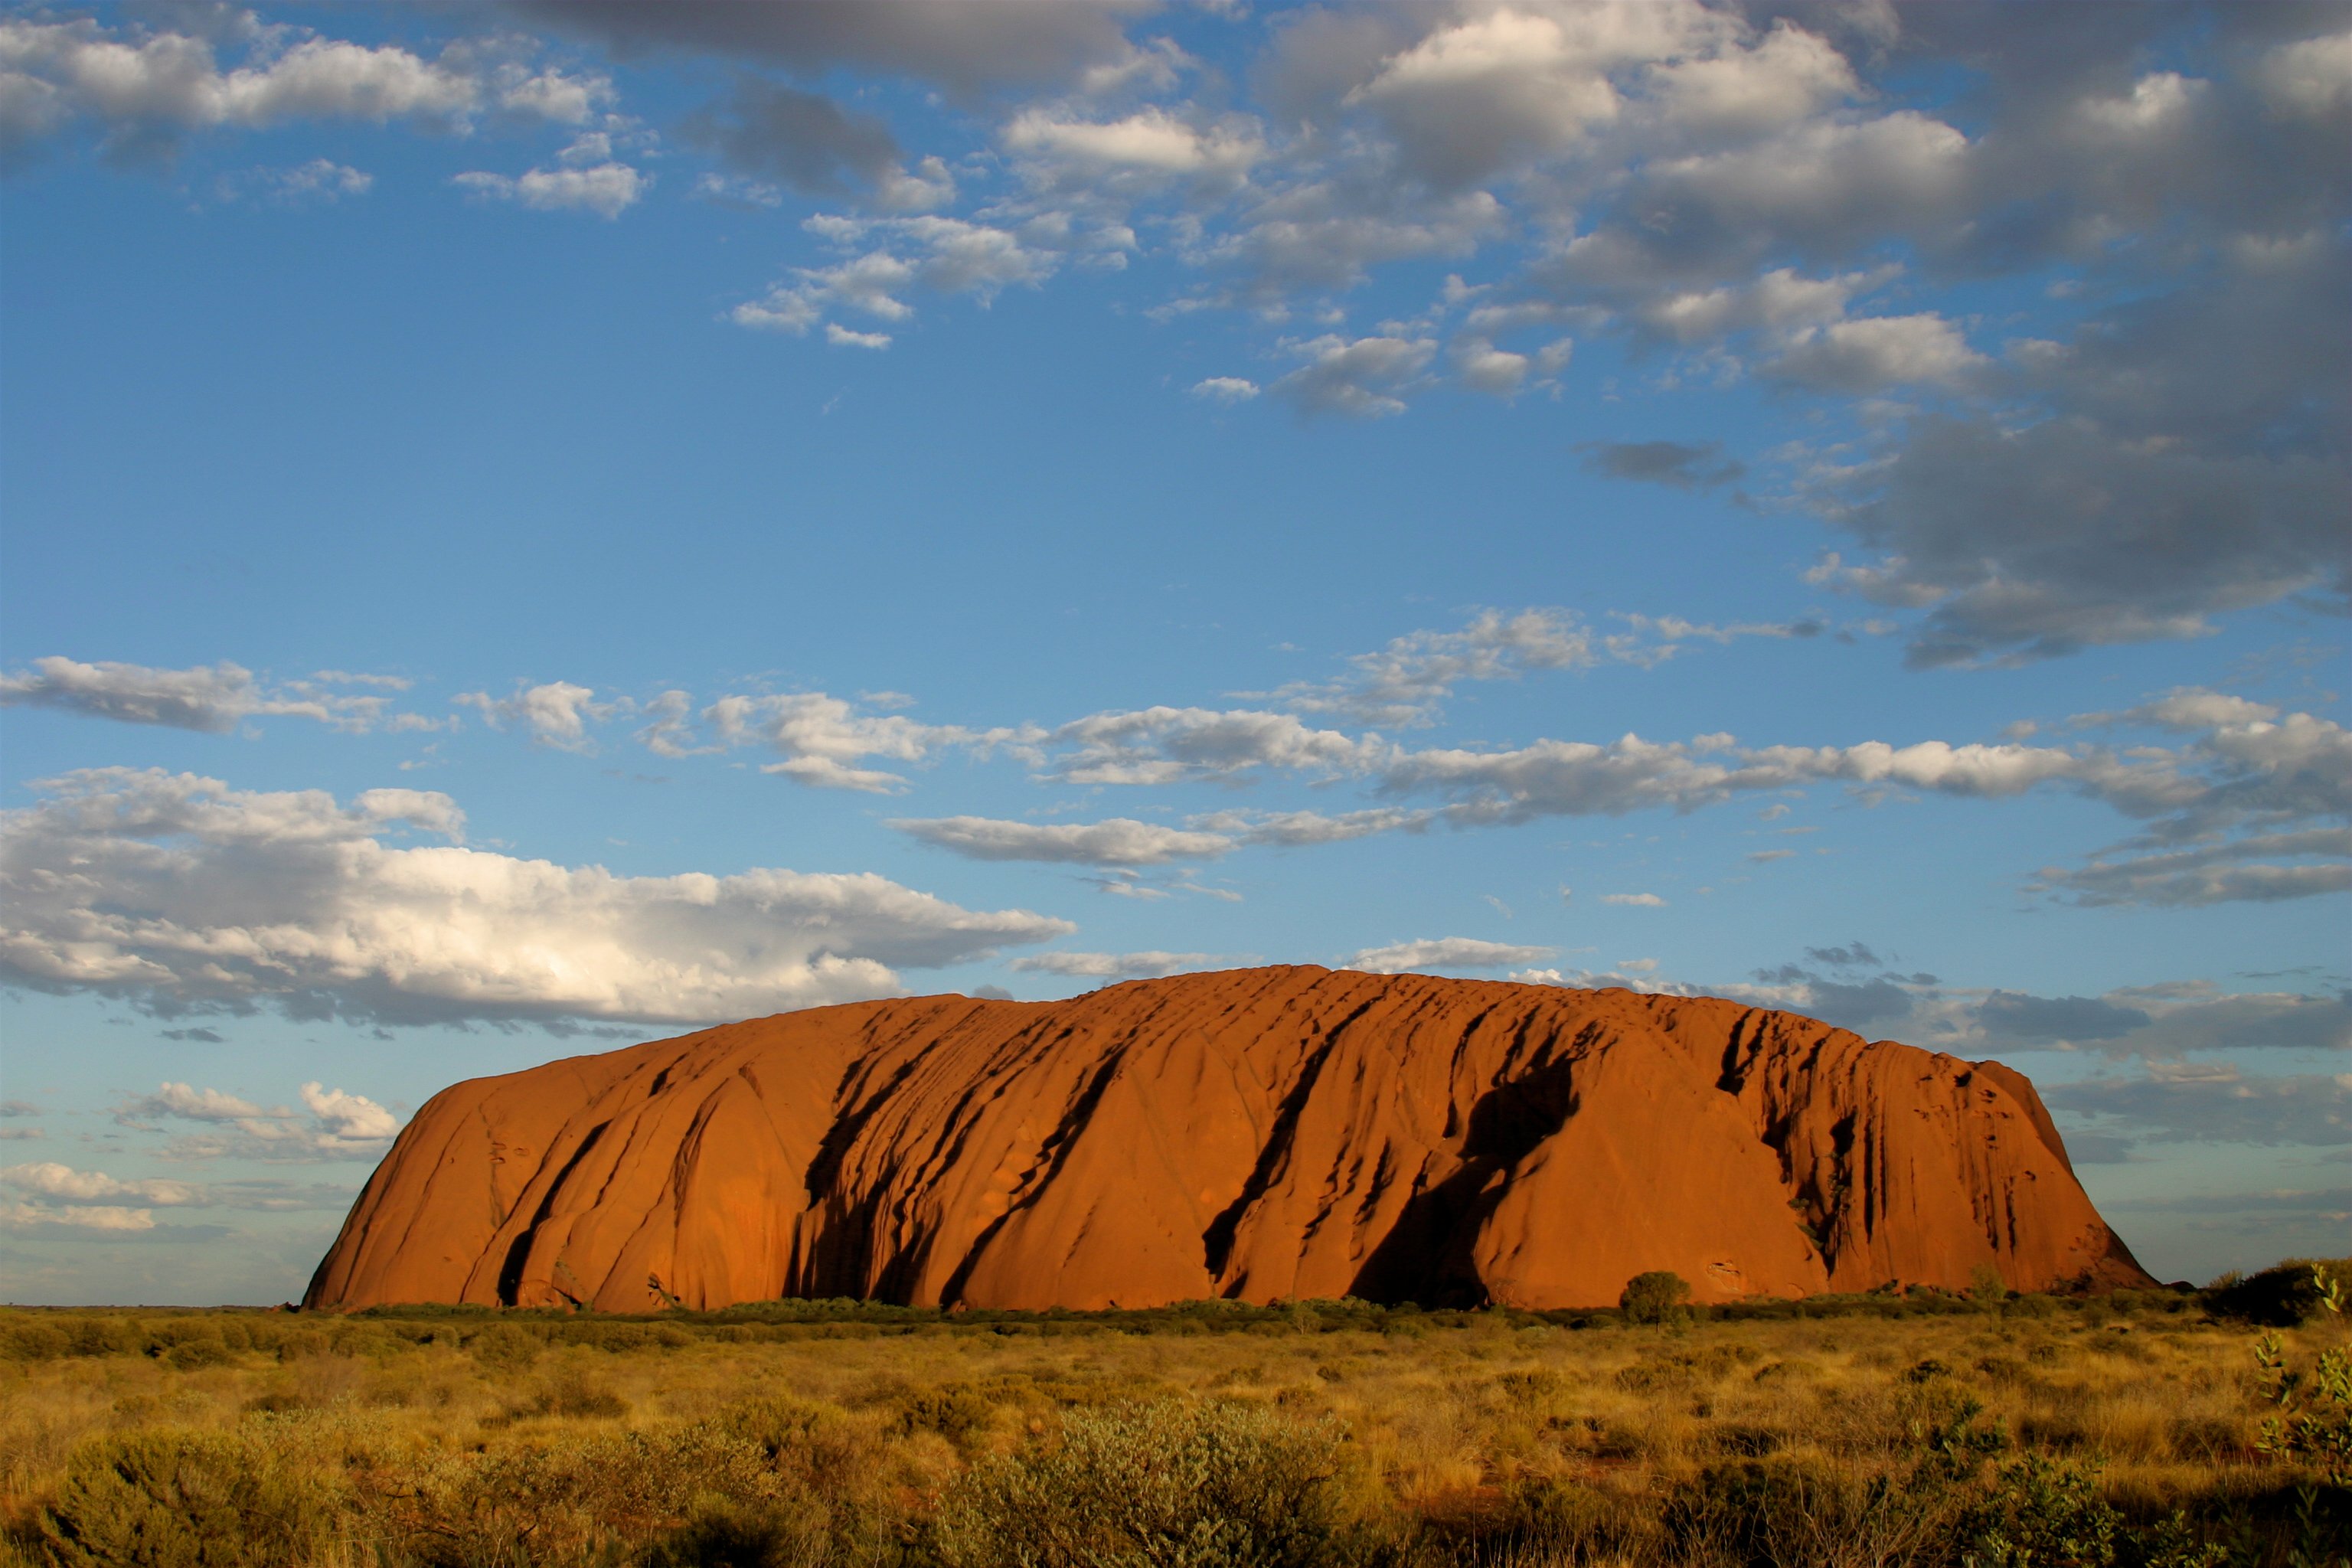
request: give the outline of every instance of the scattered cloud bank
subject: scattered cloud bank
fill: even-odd
[[[1034,861],[1108,867],[1156,866],[1177,860],[1216,858],[1234,847],[1234,839],[1221,834],[1181,830],[1127,818],[1112,818],[1091,824],[1035,824],[965,816],[936,819],[898,819],[886,825],[919,840],[972,859]]]
[[[1340,961],[1339,967],[1377,973],[1395,973],[1434,969],[1492,969],[1537,963],[1555,956],[1558,950],[1548,946],[1510,944],[1464,937],[1450,937],[1412,941],[1360,951]]]
[[[37,990],[100,992],[162,1014],[278,1007],[296,1016],[336,1015],[395,1022],[487,1018],[707,1022],[899,992],[895,966],[946,965],[1071,932],[1070,923],[1022,910],[972,911],[873,875],[758,869],[728,876],[617,877],[599,867],[570,868],[463,847],[463,814],[442,794],[393,789],[365,791],[345,806],[323,792],[241,792],[196,775],[106,768],[51,780],[41,801],[0,818],[0,871],[8,891],[7,928],[0,933],[0,979]],[[386,842],[403,830],[445,840],[412,847]]]
[[[167,157],[191,133],[223,129],[256,130],[301,121],[407,121],[441,133],[462,133],[488,115],[572,125],[586,123],[614,95],[608,78],[531,66],[529,47],[510,38],[459,41],[429,58],[396,46],[363,46],[223,8],[185,32],[131,24],[113,28],[89,17],[53,20],[36,15],[0,21],[0,69],[5,69],[5,99],[0,100],[0,157],[21,161],[80,122],[97,126],[101,152],[120,161]],[[225,48],[240,58],[225,69],[218,58]]]
[[[90,664],[54,656],[35,659],[29,668],[0,677],[0,706],[39,707],[89,717],[218,733],[231,732],[248,718],[269,716],[306,718],[355,733],[379,728],[429,729],[436,725],[418,715],[387,712],[394,693],[407,689],[408,682],[399,678],[325,671],[308,679],[265,686],[247,669],[232,662],[175,669],[110,661]],[[379,689],[358,691],[341,689],[354,685]]]
[[[1245,955],[1147,951],[1119,953],[1060,951],[1013,958],[1008,966],[1013,971],[1112,981],[1155,977],[1227,967],[1256,962]]]
[[[678,689],[642,700],[562,680],[460,694],[453,704],[550,748],[594,753],[602,726],[628,720],[640,744],[664,759],[766,749],[760,771],[814,787],[892,795],[909,787],[903,768],[953,752],[976,760],[1007,754],[1048,782],[1086,786],[1163,786],[1283,774],[1323,784],[1352,780],[1382,802],[1339,812],[1229,809],[1195,815],[1179,827],[1116,816],[1089,824],[1039,824],[969,816],[893,819],[888,826],[969,858],[1137,868],[1215,858],[1244,845],[1308,846],[1381,834],[1717,806],[1744,795],[1840,784],[1867,801],[1910,794],[1994,800],[2059,790],[2102,802],[2138,827],[2075,865],[2034,869],[2027,890],[2069,904],[2176,907],[2298,899],[2352,889],[2352,731],[2322,717],[2202,688],[2183,688],[2126,709],[2075,715],[2039,742],[2043,725],[2022,723],[2003,742],[1746,746],[1726,732],[1658,742],[1630,733],[1610,742],[1544,740],[1496,750],[1422,746],[1310,721],[1324,712],[1402,729],[1434,723],[1460,685],[1586,668],[1604,658],[1652,664],[1691,643],[1814,635],[1814,624],[1700,624],[1675,616],[1619,615],[1628,631],[1600,635],[1563,610],[1480,611],[1457,631],[1415,631],[1344,662],[1340,676],[1259,694],[1281,708],[1156,707],[1099,712],[1051,727],[1030,722],[985,728],[926,723],[898,710],[912,700],[890,692],[856,702],[819,692],[725,695],[702,705]],[[174,670],[49,658],[0,681],[0,701],[221,733],[257,715],[302,716],[351,731],[435,729],[457,722],[386,710],[398,679],[333,671],[269,688],[233,663]],[[2101,737],[2119,731],[2163,735],[2170,743],[2119,743]],[[1658,894],[1615,893],[1609,903],[1662,903]],[[1748,857],[1760,865],[1790,854],[1769,848]]]
[[[973,300],[1150,259],[1177,279],[1155,315],[1241,310],[1267,324],[1263,361],[1190,380],[1194,396],[1343,417],[1394,417],[1441,387],[1506,397],[1564,386],[1577,339],[1613,338],[1652,356],[1661,380],[1763,381],[1832,416],[1821,434],[1774,453],[1730,453],[1705,431],[1585,447],[1597,473],[1702,490],[1738,482],[1809,509],[1844,537],[1814,581],[1907,617],[1915,664],[2011,664],[2102,645],[2203,635],[2223,616],[2290,600],[2344,605],[2352,255],[2343,239],[2346,35],[2333,14],[2284,6],[1985,13],[1845,6],[1767,19],[1700,4],[1469,5],[1233,19],[1237,61],[1212,68],[1159,33],[1149,4],[612,6],[598,0],[516,0],[506,13],[634,66],[679,57],[727,85],[675,127],[676,145],[716,163],[693,182],[710,199],[802,208],[801,239],[766,289],[730,308],[740,326],[881,351],[935,300]],[[85,132],[114,161],[167,158],[186,138],[310,121],[371,121],[456,135],[500,125],[566,128],[572,144],[520,174],[467,169],[456,184],[476,198],[614,216],[644,200],[651,177],[614,152],[632,133],[609,74],[552,63],[538,40],[488,30],[425,53],[213,10],[122,23],[30,15],[0,22],[0,156],[21,161]],[[838,73],[924,82],[963,110],[963,132],[919,121],[931,150],[834,82]],[[1424,310],[1393,321],[1351,322],[1354,292],[1389,268],[1456,268]],[[257,184],[293,200],[357,194],[367,176],[320,159]],[[1964,280],[2038,299],[2035,320],[1939,308],[1934,291]],[[1907,82],[1963,81],[1965,115]]]

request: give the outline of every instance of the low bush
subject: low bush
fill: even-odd
[[[1689,1314],[1685,1304],[1691,1296],[1691,1286],[1679,1275],[1670,1271],[1651,1271],[1635,1276],[1627,1283],[1622,1294],[1620,1307],[1630,1322],[1654,1324],[1684,1320]]]
[[[1339,1434],[1328,1426],[1297,1426],[1266,1410],[1225,1404],[1195,1406],[1167,1401],[1066,1414],[1054,1440],[977,1466],[943,1498],[929,1542],[949,1568],[1313,1568],[1342,1561],[1349,1532],[1339,1516],[1334,1481],[1339,1469]]]
[[[2316,1321],[2325,1312],[2322,1289],[2316,1279],[2323,1275],[2342,1281],[2352,1281],[2352,1258],[2288,1260],[2247,1277],[2225,1274],[2199,1294],[2201,1304],[2212,1316],[2261,1327],[2291,1328]]]
[[[79,1449],[69,1460],[57,1494],[30,1521],[36,1548],[57,1568],[244,1568],[252,1564],[307,1562],[325,1549],[346,1496],[334,1479],[290,1458],[271,1426],[257,1425],[233,1434],[163,1429],[101,1438]]]

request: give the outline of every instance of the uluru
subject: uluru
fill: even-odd
[[[1962,1289],[1988,1264],[2018,1290],[2152,1284],[2088,1200],[2033,1087],[2014,1069],[1861,1037],[1809,1018],[1725,1000],[1300,967],[1251,969],[1133,982],[1050,1003],[929,995],[791,1012],[451,1086],[418,1111],[368,1183],[308,1289],[310,1308],[440,1302],[642,1311],[805,1296],[995,1309],[1147,1307],[1189,1300],[1337,1298],[1553,1309],[1613,1304],[1633,1275],[1670,1268],[1705,1302],[1921,1286]]]

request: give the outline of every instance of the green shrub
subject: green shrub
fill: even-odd
[[[2323,1274],[2339,1280],[2352,1280],[2352,1258],[2326,1260],[2287,1260],[2247,1278],[2226,1273],[2200,1293],[2202,1305],[2213,1316],[2264,1327],[2287,1328],[2300,1326],[2326,1315],[2318,1278]]]
[[[1631,1322],[1653,1324],[1679,1321],[1686,1315],[1691,1286],[1676,1273],[1660,1270],[1643,1273],[1633,1278],[1624,1288],[1619,1305]]]
[[[383,1529],[408,1543],[411,1553],[434,1568],[601,1568],[632,1548],[678,1541],[678,1532],[719,1510],[747,1521],[778,1500],[780,1490],[751,1446],[704,1424],[667,1430],[511,1441],[479,1452],[443,1453],[407,1471],[398,1487],[378,1500]]]
[[[232,1568],[305,1561],[326,1546],[341,1501],[340,1486],[332,1475],[303,1467],[278,1451],[266,1429],[236,1435],[156,1429],[93,1440],[72,1455],[55,1499],[39,1510],[30,1524],[34,1542],[56,1568]]]
[[[1962,1522],[1958,1536],[1967,1542],[1973,1568],[2038,1568],[2043,1564],[2063,1564],[2070,1568],[2110,1568],[2116,1561],[2122,1520],[2096,1492],[2096,1467],[2077,1468],[2030,1454],[2000,1470],[1991,1496],[1978,1504]]]
[[[1832,1461],[1778,1456],[1712,1466],[1670,1493],[1661,1515],[1667,1532],[1689,1561],[1724,1561],[1748,1568],[1783,1568],[1792,1564],[1901,1563],[1927,1561],[1947,1534],[1953,1507],[1942,1488],[1905,1484],[1889,1476],[1864,1477]]]
[[[1196,1406],[1167,1402],[1067,1413],[1056,1443],[978,1465],[946,1493],[933,1526],[933,1544],[950,1568],[1308,1568],[1341,1561],[1349,1532],[1339,1518],[1333,1482],[1339,1467],[1339,1435],[1328,1425],[1297,1427],[1265,1409],[1228,1405]]]

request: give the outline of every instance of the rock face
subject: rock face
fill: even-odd
[[[2092,1207],[2032,1086],[2018,1074],[1730,1002],[1298,967],[1249,970],[1124,984],[1056,1004],[929,997],[809,1009],[453,1086],[420,1110],[368,1184],[307,1292],[312,1308],[449,1301],[638,1310],[802,1296],[1030,1309],[1332,1297],[1558,1308],[1614,1303],[1630,1276],[1672,1268],[1703,1302],[1915,1284],[1962,1289],[1988,1263],[2018,1289],[2152,1284]]]

